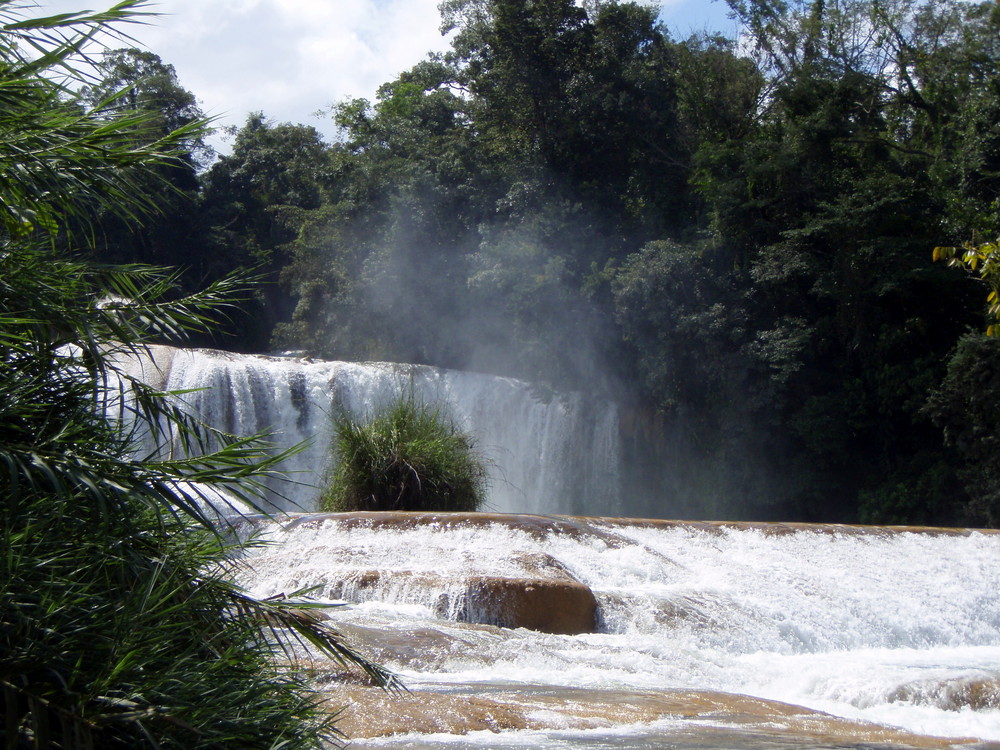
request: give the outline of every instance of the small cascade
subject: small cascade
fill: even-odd
[[[564,519],[490,514],[360,513],[303,515],[279,524],[265,522],[264,530],[280,547],[257,554],[254,567],[268,597],[295,584],[319,587],[332,599],[393,601],[423,607],[439,616],[455,618],[456,607],[439,607],[470,581],[491,577],[518,580],[573,580],[594,591],[601,608],[594,632],[634,637],[670,635],[702,648],[745,654],[760,652],[788,655],[868,649],[919,649],[1000,645],[1000,540],[1000,532],[902,531],[877,527],[803,526],[789,530],[779,525],[709,524],[621,519]]]
[[[416,365],[317,361],[206,350],[153,347],[148,359],[133,365],[137,373],[167,390],[187,392],[181,397],[188,408],[212,426],[240,436],[267,431],[279,449],[306,442],[306,447],[282,466],[294,484],[275,480],[270,486],[274,508],[281,510],[314,510],[319,487],[330,468],[331,413],[341,408],[363,417],[397,397],[410,394],[427,404],[438,405],[468,433],[492,464],[490,493],[485,511],[619,515],[619,477],[621,457],[616,406],[587,398],[583,394],[547,392],[519,380]]]
[[[700,691],[804,707],[852,721],[899,727],[916,734],[1000,740],[1000,533],[801,525],[797,527],[467,514],[331,514],[301,516],[279,523],[257,521],[257,531],[272,544],[250,550],[241,583],[258,596],[273,596],[312,586],[320,599],[347,604],[331,614],[335,622],[413,687],[438,695],[474,686],[549,695],[564,692],[664,695],[663,691]],[[548,609],[564,614],[567,599],[529,594],[547,585],[583,587],[594,594],[598,610],[589,630],[546,628]],[[518,587],[529,595],[499,600],[500,606],[522,607],[507,623],[475,602],[498,603],[495,595]],[[855,724],[850,741],[879,734]],[[830,742],[826,744],[778,744],[765,747],[860,746]]]

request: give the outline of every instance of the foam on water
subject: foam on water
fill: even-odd
[[[369,748],[397,748],[401,750],[423,750],[449,747],[480,750],[515,750],[545,748],[549,750],[606,750],[613,747],[619,750],[655,750],[665,746],[655,738],[679,728],[679,722],[663,721],[637,728],[591,731],[564,729],[526,731],[500,736],[494,731],[477,731],[459,735],[452,735],[439,733],[427,735],[407,735],[351,742],[351,746],[361,750]],[[744,742],[737,746],[742,750],[751,750]]]
[[[374,587],[350,594],[355,606],[337,614],[338,621],[398,634],[401,643],[419,631],[434,657],[390,656],[388,665],[414,684],[521,684],[603,689],[704,689],[751,695],[827,711],[840,716],[898,725],[918,733],[1000,740],[1000,587],[1000,535],[973,532],[966,536],[923,533],[842,534],[831,530],[773,534],[750,528],[645,527],[625,521],[576,522],[575,533],[534,533],[505,524],[362,528],[326,520],[267,530],[275,545],[254,552],[246,583],[257,595],[268,596],[300,586],[317,585],[328,592],[333,583],[361,569],[412,573],[411,585]],[[442,595],[460,596],[462,578],[473,576],[531,577],[530,568],[545,558],[594,590],[600,606],[600,632],[574,636],[467,626],[440,605]],[[980,706],[967,687],[980,685]]]

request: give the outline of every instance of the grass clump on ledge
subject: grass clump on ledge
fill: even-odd
[[[439,409],[417,401],[411,396],[400,397],[367,419],[359,419],[344,410],[335,416],[335,431],[333,448],[335,468],[321,498],[322,508],[332,511],[474,511],[482,506],[488,486],[488,464],[475,447],[473,440]]]

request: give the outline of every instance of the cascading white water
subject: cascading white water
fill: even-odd
[[[477,446],[493,464],[487,510],[502,512],[619,514],[619,466],[621,459],[616,410],[613,404],[590,400],[579,394],[545,392],[513,379],[422,366],[381,363],[331,362],[227,353],[213,350],[158,350],[154,355],[162,370],[159,385],[170,391],[187,391],[182,400],[210,425],[240,436],[268,430],[278,447],[286,448],[307,440],[310,444],[282,467],[299,486],[274,482],[272,502],[278,510],[314,510],[318,487],[329,467],[333,409],[344,408],[357,415],[366,415],[396,397],[410,393],[423,402],[439,406],[475,439]],[[142,376],[149,378],[151,367],[146,362]]]
[[[852,719],[902,727],[916,734],[1000,740],[1000,534],[913,532],[832,527],[793,530],[576,519],[543,526],[515,518],[461,522],[447,519],[370,524],[332,515],[264,526],[264,536],[275,544],[252,552],[242,582],[258,595],[268,596],[316,585],[319,596],[352,603],[335,614],[335,623],[360,627],[378,656],[415,688],[467,684],[606,690],[712,690],[782,701]],[[590,587],[599,602],[597,633],[564,635],[462,624],[459,607],[441,605],[463,595],[463,582],[486,575],[519,578],[535,576],[542,561]],[[344,586],[362,571],[369,577],[367,586]],[[438,746],[411,738],[398,747]],[[525,745],[489,740],[488,747],[520,747]],[[371,570],[380,571],[381,583],[371,585]],[[620,747],[660,746],[622,741]]]
[[[337,517],[259,523],[274,546],[251,549],[239,582],[263,597],[313,586],[328,599],[351,603],[335,617],[413,688],[447,693],[519,686],[538,692],[695,690],[747,695],[822,710],[847,719],[899,726],[922,735],[1000,739],[1000,535],[884,532],[829,528],[797,531],[604,520],[534,521],[488,516],[473,522],[388,523],[378,529]],[[151,358],[133,363],[132,371],[159,388],[184,391],[187,405],[216,427],[241,435],[269,429],[284,447],[308,439],[312,443],[285,466],[302,487],[275,486],[278,509],[310,509],[327,467],[333,408],[362,414],[404,392],[443,405],[497,465],[488,510],[519,513],[621,515],[618,481],[621,453],[615,407],[586,401],[580,394],[544,394],[516,380],[406,365],[320,362],[155,347]],[[501,627],[468,601],[471,590],[484,578],[525,579],[554,572],[590,588],[599,604],[596,632],[568,636]],[[669,747],[775,747],[765,727],[726,745],[681,744],[670,721],[612,737],[512,734],[499,741],[478,734],[462,745],[481,748],[550,747],[659,747],[664,735]],[[374,738],[356,747],[427,748],[451,744],[423,737]]]

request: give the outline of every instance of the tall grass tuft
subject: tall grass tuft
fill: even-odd
[[[400,397],[368,419],[359,419],[344,410],[335,415],[334,470],[320,501],[324,508],[333,511],[476,511],[483,504],[488,486],[488,462],[476,448],[472,439],[438,408],[418,401],[410,395]]]

